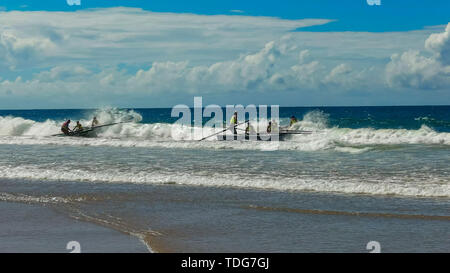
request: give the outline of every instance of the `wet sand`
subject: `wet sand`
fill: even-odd
[[[76,220],[55,211],[51,208],[42,205],[22,203],[8,202],[1,201],[0,204],[0,253],[19,253],[68,253],[72,251],[66,248],[69,241],[79,241],[81,248],[81,252],[97,253],[118,252],[129,252],[136,253],[148,252],[147,247],[136,238],[108,228],[85,222]]]

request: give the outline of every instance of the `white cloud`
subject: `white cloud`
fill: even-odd
[[[429,50],[435,54],[436,58],[437,59],[442,62],[443,65],[450,65],[450,22],[443,33],[439,33],[431,34],[429,38],[426,40],[425,44],[425,48]]]
[[[5,57],[12,66],[14,66],[18,64],[22,64],[26,62],[31,62],[37,59],[41,59],[47,56],[55,46],[49,39],[45,38],[40,38],[36,37],[26,38],[19,37],[9,31],[3,31],[0,35],[0,44],[4,47],[5,51]]]
[[[321,19],[287,20],[270,17],[263,17],[220,15],[209,16],[205,15],[166,13],[151,12],[133,8],[110,8],[106,9],[80,10],[74,12],[18,11],[2,13],[0,17],[0,33],[7,31],[10,35],[31,41],[38,41],[50,43],[57,46],[51,50],[52,58],[46,59],[44,64],[29,60],[28,66],[59,65],[64,61],[70,60],[79,63],[87,64],[132,62],[141,64],[146,62],[163,61],[172,61],[176,62],[189,60],[195,63],[225,60],[240,54],[242,50],[255,51],[263,44],[280,36],[287,32],[298,28],[328,23],[331,20]]]
[[[410,50],[400,54],[395,54],[391,56],[391,60],[386,67],[386,80],[391,87],[409,87],[421,89],[435,89],[450,88],[450,41],[449,43],[450,22],[443,33],[431,34],[425,43],[425,48],[433,53],[433,56],[428,57],[424,56],[417,50]]]
[[[87,76],[92,73],[86,68],[79,65],[73,66],[60,66],[54,67],[48,71],[43,71],[38,74],[33,78],[42,82],[62,81],[77,80],[81,80]]]
[[[331,69],[315,60],[305,63],[294,58],[306,50],[297,49],[289,44],[293,41],[287,39],[268,42],[262,49],[254,53],[240,56],[234,60],[214,63],[210,65],[191,65],[187,62],[154,62],[149,69],[140,69],[134,74],[130,74],[111,67],[96,73],[83,66],[58,66],[34,75],[32,79],[25,81],[21,79],[11,82],[7,80],[3,81],[2,85],[11,89],[15,89],[24,96],[29,92],[35,95],[44,90],[48,94],[73,94],[77,91],[80,96],[86,96],[112,94],[163,94],[168,96],[183,93],[198,94],[225,93],[235,91],[240,91],[246,93],[256,92],[293,91],[300,89],[317,89],[338,86],[343,89],[354,89],[358,84],[354,81],[358,80],[349,65],[341,64]],[[293,66],[286,66],[287,60],[294,60]]]

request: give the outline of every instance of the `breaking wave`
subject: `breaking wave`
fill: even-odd
[[[143,119],[140,114],[132,110],[111,109],[100,109],[79,121],[87,126],[95,115],[102,124],[117,122],[128,122],[99,130],[97,138],[50,137],[51,135],[60,133],[60,127],[64,120],[48,120],[40,122],[13,116],[0,117],[0,144],[31,145],[66,145],[132,147],[198,148],[217,149],[266,149],[271,150],[275,144],[271,143],[242,141],[229,143],[218,141],[213,137],[201,142],[195,141],[202,137],[210,135],[221,130],[210,127],[206,127],[202,129],[177,124],[163,123],[139,123]],[[420,144],[427,145],[450,145],[450,133],[436,131],[426,125],[416,130],[406,129],[384,129],[362,128],[354,129],[348,128],[330,127],[328,121],[328,115],[320,111],[311,111],[292,127],[297,130],[310,130],[313,134],[305,135],[293,135],[284,141],[276,143],[276,149],[306,151],[329,150],[335,150],[339,152],[358,153],[369,151],[377,146]],[[264,131],[267,125],[267,120],[250,121],[259,132]],[[289,119],[281,119],[280,124],[287,124]]]

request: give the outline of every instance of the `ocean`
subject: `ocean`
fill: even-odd
[[[90,244],[90,251],[105,251],[105,246],[96,248],[93,242],[102,243],[97,234],[105,229],[118,234],[108,236],[108,249],[113,251],[204,252],[368,252],[367,242],[378,241],[382,252],[450,252],[450,106],[394,106],[388,107],[280,107],[280,125],[287,125],[292,114],[299,118],[294,129],[313,131],[306,135],[293,135],[277,143],[258,141],[219,141],[214,137],[199,142],[191,127],[173,124],[179,118],[171,117],[171,109],[119,109],[115,108],[59,110],[0,110],[0,210],[5,211],[0,228],[0,251],[36,252],[33,242],[38,242],[39,232],[34,230],[35,241],[31,239],[29,248],[18,242],[25,231],[15,232],[16,222],[7,220],[16,215],[25,215],[21,222],[29,228],[53,225],[51,214],[40,212],[27,214],[22,205],[43,207],[68,220],[103,228],[94,232],[47,234],[46,241],[61,243],[61,249],[41,242],[38,249],[43,252],[66,252],[65,241],[79,240],[81,244]],[[102,124],[131,121],[100,129],[96,137],[88,138],[50,136],[60,133],[60,126],[67,118],[88,125],[95,115]],[[262,132],[267,125],[267,119],[250,121]],[[204,128],[203,136],[213,134],[215,128]],[[138,247],[130,246],[130,241],[119,236],[134,238]]]

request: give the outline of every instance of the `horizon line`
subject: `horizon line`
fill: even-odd
[[[283,106],[277,105],[281,108],[331,108],[348,107],[346,108],[353,107],[355,108],[360,107],[450,107],[450,104],[440,104],[430,105],[424,104],[426,105],[335,105],[325,106],[327,105],[319,106]],[[107,108],[130,109],[172,109],[174,107],[130,107],[108,106],[93,108],[12,108],[0,109],[0,111],[19,111],[30,110],[28,111],[37,110],[95,110]],[[193,106],[187,106],[192,109],[196,107]],[[223,106],[220,107],[225,109],[227,105]],[[265,104],[259,104],[258,107]],[[239,103],[234,105],[240,105]],[[271,105],[266,105],[269,106]],[[206,107],[201,107],[204,108]]]

